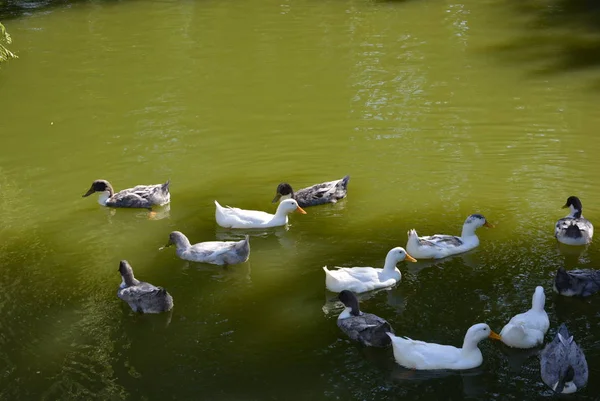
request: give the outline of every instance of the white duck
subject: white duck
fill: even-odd
[[[480,214],[471,214],[465,221],[460,237],[449,235],[442,235],[438,234],[431,236],[427,236],[419,237],[415,229],[408,231],[408,239],[406,247],[407,251],[417,259],[437,259],[446,257],[452,255],[466,252],[473,249],[479,245],[479,239],[475,233],[476,229],[482,226],[493,228],[494,226],[486,220],[484,216]]]
[[[209,263],[219,265],[230,265],[242,263],[247,261],[250,253],[249,236],[245,235],[245,239],[238,241],[208,241],[199,243],[192,245],[186,236],[177,230],[170,233],[169,240],[165,248],[174,244],[177,248],[176,253],[181,259],[191,261]]]
[[[592,240],[594,228],[591,222],[583,217],[582,212],[582,204],[579,198],[575,196],[570,196],[563,208],[570,208],[570,214],[564,218],[558,220],[555,226],[555,236],[559,242],[569,245],[584,245],[590,243]]]
[[[401,274],[396,265],[399,261],[407,260],[413,262],[417,261],[401,247],[396,247],[389,251],[385,260],[385,264],[383,268],[364,267],[356,267],[346,268],[334,266],[335,270],[328,270],[326,265],[323,267],[326,277],[326,288],[333,292],[340,292],[344,290],[349,290],[356,293],[360,293],[392,286],[401,280]]]
[[[532,307],[526,312],[514,316],[503,328],[500,333],[502,342],[511,347],[524,349],[527,348],[532,348],[543,343],[544,336],[549,328],[549,317],[544,309],[545,303],[545,296],[543,286],[537,286],[532,298]]]
[[[223,208],[215,199],[216,210],[215,215],[218,226],[228,228],[266,228],[286,225],[288,221],[287,215],[293,211],[297,211],[303,214],[307,214],[298,204],[294,199],[286,199],[279,204],[275,214],[271,214],[261,211],[239,209],[227,206]]]
[[[486,338],[499,339],[499,335],[492,331],[488,325],[483,323],[478,323],[469,328],[465,336],[462,348],[418,341],[405,337],[398,337],[390,333],[387,333],[392,342],[393,353],[396,361],[399,365],[409,368],[420,370],[435,370],[442,369],[461,370],[474,368],[480,366],[483,361],[483,357],[478,345],[480,341]]]

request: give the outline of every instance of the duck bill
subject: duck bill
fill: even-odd
[[[276,195],[272,201],[272,203],[274,203],[278,202],[282,195],[280,194],[276,194]]]
[[[562,206],[563,209],[568,208],[569,208],[568,204],[564,204],[566,205]]]
[[[307,214],[307,212],[299,206],[298,206],[296,210],[298,212],[302,214]]]
[[[496,227],[492,224],[486,221],[484,224],[484,226],[489,228],[493,228]]]
[[[89,189],[82,197],[86,197],[94,193],[95,191],[93,187]]]
[[[413,262],[417,262],[417,260],[413,257],[407,253],[406,252],[405,260],[415,263]]]
[[[497,340],[501,340],[502,338],[501,336],[493,331],[490,331],[489,338],[492,339]]]

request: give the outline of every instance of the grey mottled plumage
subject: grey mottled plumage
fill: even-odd
[[[250,252],[249,236],[247,234],[244,239],[239,241],[211,241],[203,242],[192,245],[184,234],[178,231],[175,231],[170,234],[166,247],[175,244],[177,248],[176,253],[181,259],[198,262],[210,263],[220,265],[230,265],[242,263],[248,260]]]
[[[373,314],[361,312],[359,308],[359,302],[355,295],[351,291],[345,290],[339,293],[338,298],[346,307],[344,311],[339,315],[337,322],[338,327],[353,340],[357,341],[366,346],[385,347],[392,343],[386,332],[394,333],[393,329],[387,321]]]
[[[560,267],[556,273],[554,284],[555,291],[564,296],[575,296],[586,297],[594,294],[600,290],[600,270],[593,270],[591,269],[566,271],[564,268]]]
[[[122,190],[116,193],[109,182],[105,180],[95,180],[92,184],[90,188],[82,197],[86,197],[96,192],[101,192],[106,199],[100,203],[109,207],[132,208],[143,208],[150,209],[154,206],[158,206],[166,204],[170,202],[170,194],[169,190],[170,180],[163,184],[149,185],[139,185],[132,188]]]
[[[570,196],[563,208],[570,208],[571,213],[566,217],[558,220],[555,226],[555,236],[559,242],[570,245],[583,245],[588,244],[592,240],[594,228],[591,222],[583,217],[582,212],[582,204],[579,198],[575,196]]]
[[[139,281],[134,276],[132,266],[125,260],[120,261],[119,271],[122,276],[123,281],[119,287],[117,294],[118,297],[129,304],[133,311],[143,313],[159,313],[171,310],[173,306],[173,300],[170,294],[164,288],[155,286],[149,283]]]
[[[419,245],[426,246],[436,247],[440,245],[446,245],[453,246],[457,247],[463,245],[463,241],[458,237],[450,235],[444,235],[436,234],[436,235],[425,237],[428,239],[419,238]]]
[[[588,378],[588,368],[585,356],[568,331],[566,325],[562,324],[552,342],[548,343],[541,353],[540,358],[542,381],[557,393],[572,393],[580,389],[586,385]]]
[[[347,186],[350,178],[349,174],[341,179],[318,184],[298,190],[295,193],[289,183],[282,183],[278,185],[276,195],[272,202],[274,203],[281,199],[285,199],[292,198],[296,200],[300,207],[314,206],[329,203],[335,203],[339,200],[345,198],[347,193]]]

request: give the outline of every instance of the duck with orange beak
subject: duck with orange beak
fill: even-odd
[[[279,204],[275,214],[272,214],[261,211],[247,210],[227,206],[223,207],[215,200],[216,209],[215,214],[216,221],[219,226],[227,228],[239,228],[243,229],[256,228],[265,228],[281,226],[285,226],[288,222],[288,214],[296,211],[303,214],[307,214],[298,204],[295,199],[286,199]]]
[[[475,248],[479,245],[479,239],[475,232],[477,228],[484,226],[490,228],[495,226],[489,223],[483,215],[479,214],[471,214],[465,221],[463,225],[461,236],[443,235],[438,234],[431,236],[427,236],[419,237],[415,229],[408,231],[408,240],[406,246],[407,251],[412,255],[418,259],[437,259],[465,252]]]

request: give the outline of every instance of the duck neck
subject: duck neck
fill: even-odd
[[[191,244],[187,237],[186,237],[183,235],[179,235],[176,237],[175,244],[178,250],[179,249],[186,249],[191,247]]]
[[[578,209],[574,205],[570,205],[569,207],[570,209],[570,213],[568,217],[575,218],[582,218],[582,207]]]
[[[338,317],[338,320],[345,319],[349,318],[353,316],[357,316],[361,315],[361,314],[360,310],[358,310],[350,306],[347,306],[340,314]]]
[[[287,216],[288,212],[284,210],[280,207],[278,207],[274,216],[274,220],[280,220],[287,221]]]
[[[139,284],[139,280],[135,279],[133,273],[128,273],[124,275],[122,275],[122,282],[121,286],[128,287],[133,286]]]
[[[481,353],[481,352],[478,347],[478,343],[472,340],[465,338],[463,342],[462,351],[462,355],[467,355],[473,353]]]
[[[107,201],[112,197],[113,193],[112,188],[108,187],[110,188],[110,190],[108,189],[100,193],[99,197],[98,198],[98,202],[100,205],[105,206]]]
[[[539,294],[535,292],[532,301],[532,307],[531,309],[535,311],[544,311],[545,303],[545,296],[543,293]]]
[[[476,227],[472,224],[464,224],[463,227],[461,235],[461,238],[464,238],[472,236],[476,236],[475,232],[477,227]]]
[[[392,273],[396,271],[396,266],[398,262],[398,260],[393,256],[388,254],[386,257],[385,262],[383,269],[384,272],[388,273]]]

